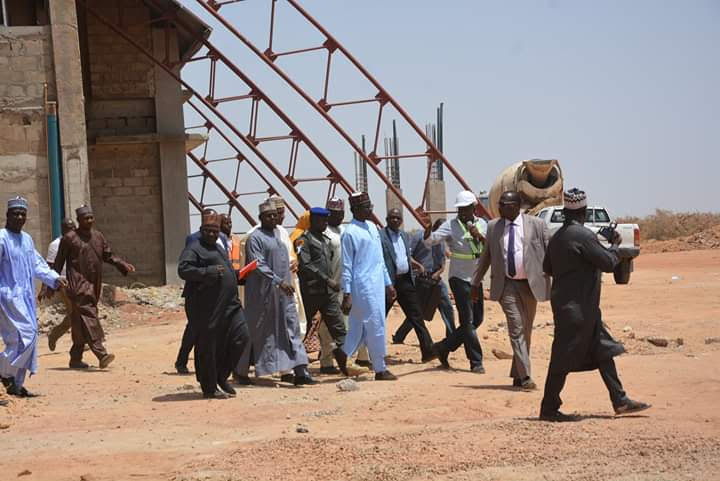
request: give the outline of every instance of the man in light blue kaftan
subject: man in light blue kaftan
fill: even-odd
[[[397,380],[395,376],[387,370],[384,359],[386,353],[385,332],[385,317],[386,295],[395,298],[395,291],[385,265],[379,231],[373,223],[368,221],[372,215],[372,205],[367,193],[361,192],[352,194],[349,199],[354,218],[344,231],[341,238],[342,264],[342,275],[341,280],[343,292],[342,310],[348,316],[348,332],[342,349],[347,356],[352,356],[362,342],[367,346],[375,375],[375,380]]]
[[[43,257],[36,251],[32,238],[22,230],[27,217],[27,201],[19,196],[8,201],[6,228],[0,229],[0,333],[6,348],[0,355],[0,376],[9,394],[21,397],[34,396],[23,386],[28,369],[32,375],[37,370],[37,353],[38,329],[35,306],[35,296],[33,280],[38,279],[54,290],[66,282],[54,271],[50,269]]]

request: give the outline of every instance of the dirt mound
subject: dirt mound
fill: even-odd
[[[648,240],[642,245],[642,253],[654,253],[675,252],[708,249],[715,249],[720,248],[720,224],[685,237],[661,241],[653,240]]]
[[[99,315],[104,328],[109,331],[114,328],[131,326],[147,317],[165,311],[177,311],[181,309],[184,303],[181,293],[181,288],[177,286],[150,287],[135,289],[130,289],[104,284],[99,305]],[[40,303],[37,308],[39,331],[43,333],[47,332],[62,321],[65,315],[65,306],[57,295],[49,301],[45,300]]]

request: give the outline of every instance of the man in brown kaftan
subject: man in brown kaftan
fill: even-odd
[[[104,334],[98,318],[98,300],[100,296],[102,284],[102,262],[114,265],[124,276],[135,271],[135,267],[114,255],[102,233],[94,229],[94,216],[89,206],[82,206],[76,210],[78,225],[77,229],[64,235],[61,241],[56,259],[53,267],[59,274],[62,270],[63,266],[67,265],[67,275],[68,283],[67,294],[72,304],[71,329],[73,344],[70,351],[70,367],[82,369],[89,367],[82,360],[83,348],[86,343],[97,357],[101,368],[105,368],[114,360],[115,356],[107,352],[103,344]]]

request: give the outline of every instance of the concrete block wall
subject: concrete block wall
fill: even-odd
[[[55,99],[55,88],[49,26],[41,27],[0,27],[0,207],[4,214],[7,197],[21,195],[29,200],[29,216],[25,229],[33,237],[38,251],[44,255],[51,239],[46,128],[46,118],[44,110],[44,84],[49,83],[49,97]]]
[[[90,169],[90,183],[97,228],[104,233],[115,253],[136,266],[136,274],[124,278],[111,266],[106,265],[104,269],[105,282],[120,285],[128,285],[135,281],[150,285],[162,284],[164,280],[164,253],[159,150],[157,144],[123,144],[119,145],[89,145]]]
[[[94,99],[132,98],[148,98],[154,96],[154,64],[131,45],[94,17],[88,16],[87,21],[89,64],[91,87],[90,97]],[[150,12],[140,0],[104,0],[94,2],[93,7],[104,17],[115,23],[121,16],[125,31],[139,44],[152,51],[152,36],[150,26]]]

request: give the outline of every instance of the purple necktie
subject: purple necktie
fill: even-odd
[[[516,274],[515,257],[515,249],[514,242],[515,236],[514,223],[509,224],[508,249],[507,248],[508,269],[508,273],[509,277],[513,278]]]

